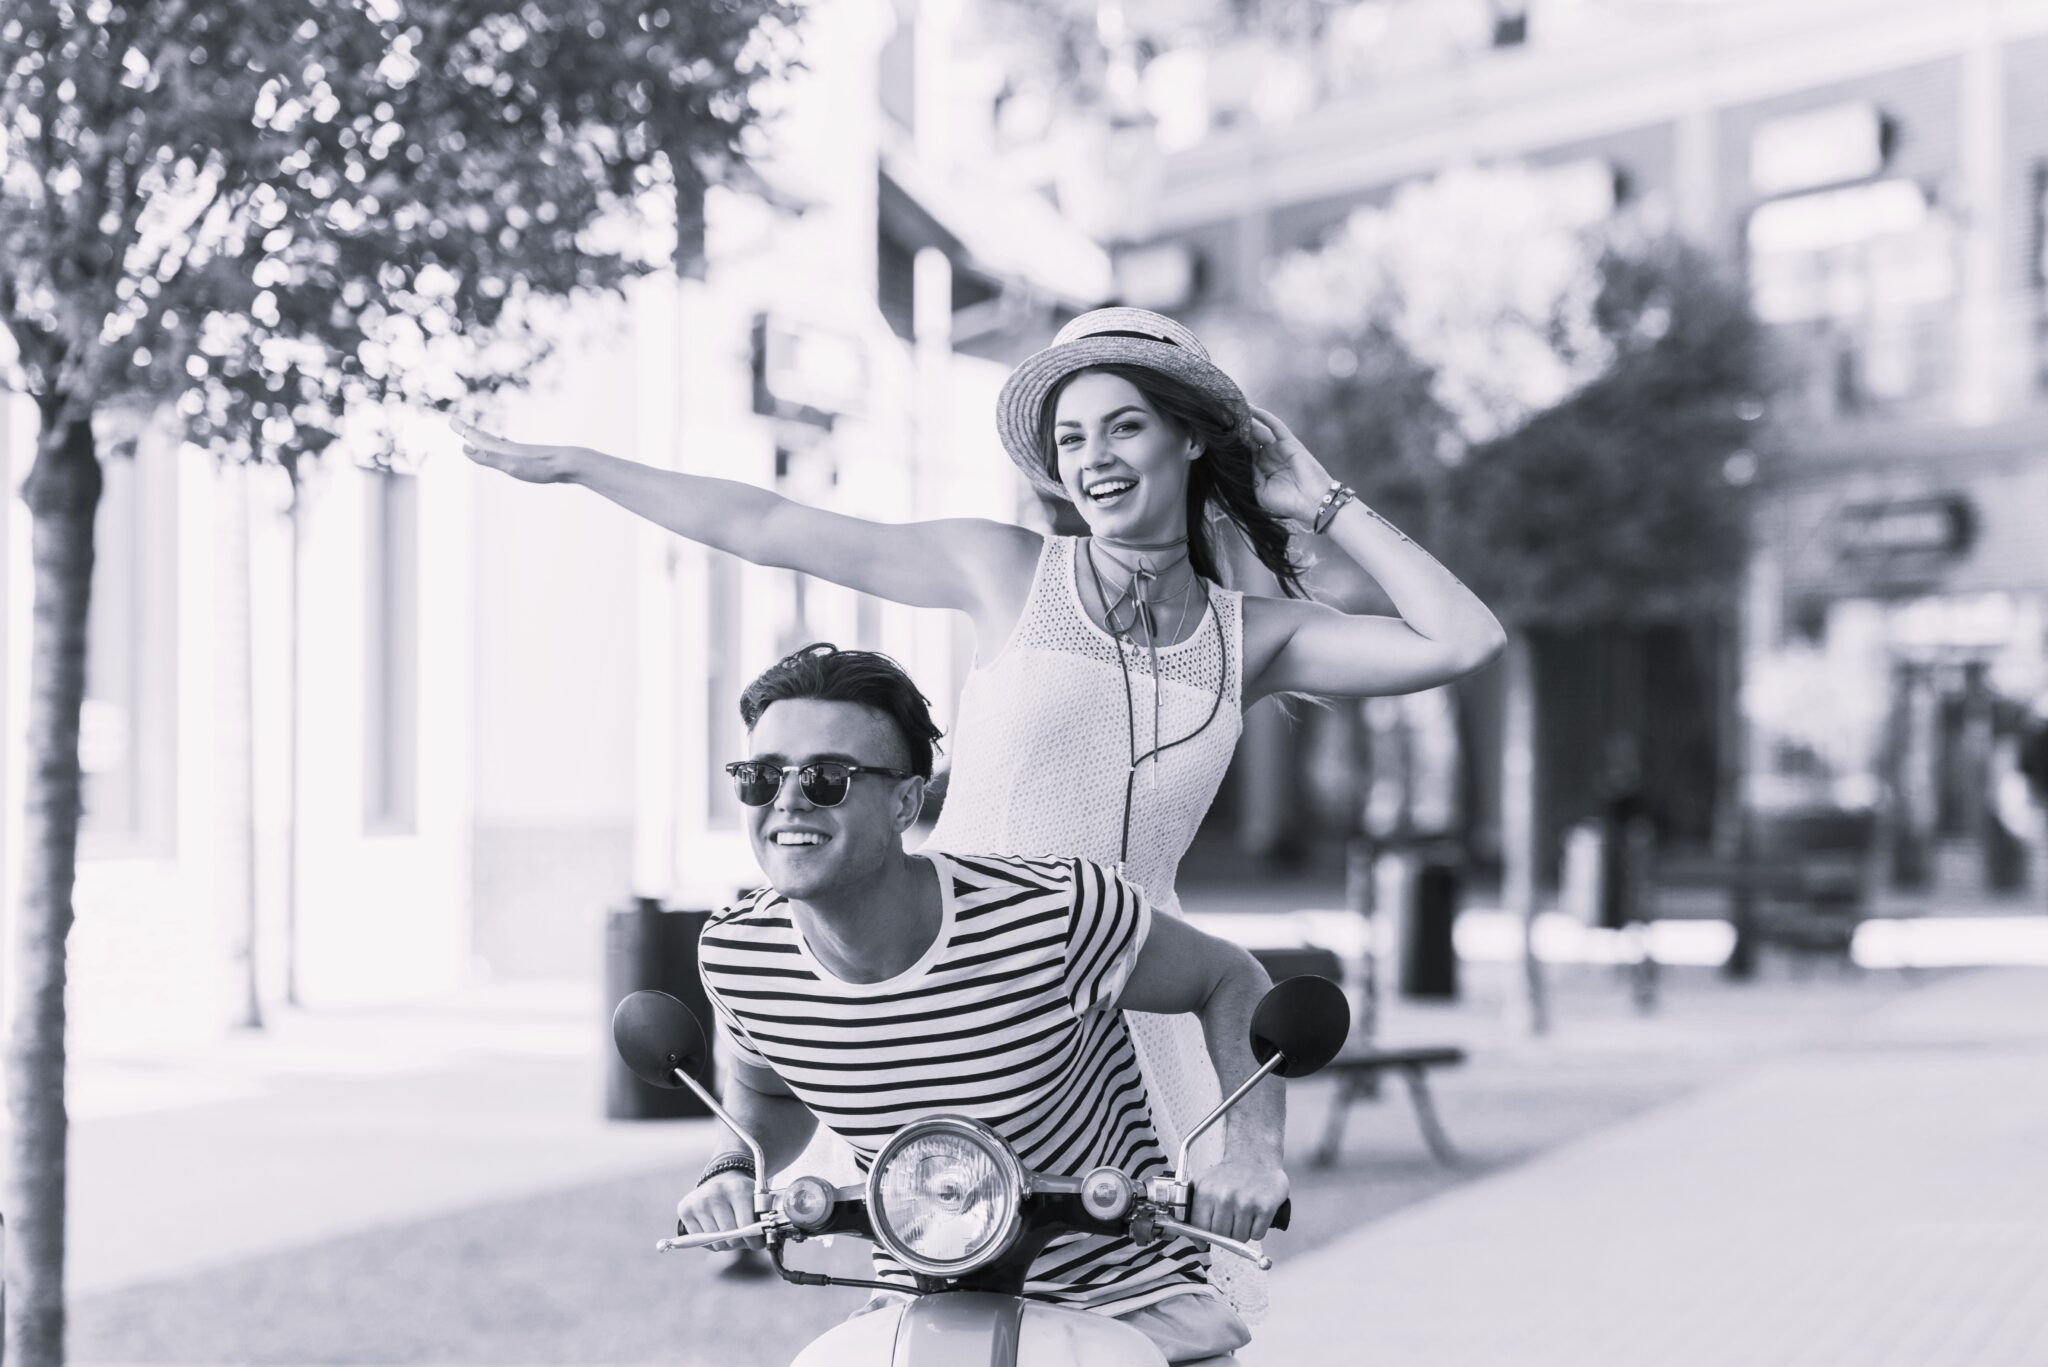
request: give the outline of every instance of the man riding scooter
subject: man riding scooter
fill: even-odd
[[[967,1117],[1001,1136],[1027,1169],[1076,1177],[1109,1165],[1143,1180],[1170,1174],[1122,1011],[1196,1014],[1225,1096],[1258,1071],[1247,1034],[1270,979],[1249,954],[1169,916],[1153,916],[1142,895],[1112,871],[1082,860],[905,851],[902,837],[919,815],[938,731],[915,684],[886,656],[816,645],[783,660],[750,685],[741,699],[751,755],[728,765],[768,887],[715,915],[700,940],[700,970],[732,1058],[722,1099],[735,1123],[758,1142],[771,1172],[796,1159],[821,1121],[850,1145],[864,1170],[901,1126],[937,1112]],[[1152,1243],[1082,1231],[1057,1237],[1030,1262],[1025,1296],[1118,1319],[1145,1334],[1172,1363],[1217,1359],[1250,1341],[1247,1326],[1208,1283],[1206,1248],[1178,1234]],[[1188,1224],[1239,1243],[1263,1237],[1289,1192],[1281,1161],[1285,1095],[1277,1077],[1261,1081],[1224,1117],[1225,1159],[1195,1176]],[[715,1155],[677,1213],[691,1236],[745,1228],[755,1223],[755,1160],[738,1147]],[[876,1281],[914,1291],[914,1274],[878,1251]],[[880,1292],[863,1313],[895,1308],[895,1297]]]

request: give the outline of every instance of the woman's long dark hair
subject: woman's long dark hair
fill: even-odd
[[[1261,564],[1276,577],[1285,596],[1306,597],[1299,566],[1288,556],[1289,532],[1284,523],[1258,503],[1255,484],[1256,452],[1232,416],[1207,395],[1171,375],[1134,364],[1104,363],[1083,368],[1062,379],[1047,395],[1039,419],[1039,446],[1047,474],[1060,484],[1054,429],[1058,397],[1077,375],[1095,372],[1111,374],[1127,380],[1171,429],[1200,445],[1203,454],[1191,463],[1187,488],[1188,559],[1195,570],[1213,582],[1222,582],[1218,552],[1210,534],[1208,508],[1212,502],[1244,538]]]

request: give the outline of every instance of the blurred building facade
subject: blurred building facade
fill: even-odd
[[[440,418],[419,414],[389,471],[332,463],[309,471],[296,516],[280,470],[224,470],[164,422],[132,417],[109,426],[82,754],[88,777],[70,953],[73,1042],[120,1050],[204,1037],[286,998],[325,1007],[444,992],[481,976],[595,979],[601,971],[605,912],[635,896],[711,905],[759,878],[721,763],[745,753],[736,699],[743,684],[789,649],[817,638],[889,651],[913,670],[945,725],[973,647],[966,625],[702,551],[577,490],[529,487],[471,468]],[[1043,518],[997,445],[991,415],[1008,359],[1110,289],[1109,257],[1035,194],[1009,195],[977,167],[994,104],[987,70],[953,60],[958,4],[832,0],[809,7],[806,72],[777,94],[772,151],[703,207],[702,248],[615,300],[582,300],[559,311],[557,354],[526,392],[492,402],[484,419],[523,439],[580,443],[670,468],[747,480],[818,505],[890,521],[949,515]],[[7,795],[1,863],[10,922],[18,902],[31,581],[26,507],[16,498],[0,528],[0,769]],[[17,396],[0,422],[0,464],[16,489],[34,457],[35,412]]]
[[[1264,80],[1218,54],[1152,116],[1173,142],[1125,205],[1119,283],[1126,301],[1174,311],[1260,301],[1268,269],[1406,181],[1461,162],[1520,161],[1555,179],[1558,193],[1674,227],[1739,269],[1780,347],[1786,385],[1773,402],[1780,450],[1731,464],[1731,480],[1762,479],[1752,578],[1740,617],[1544,647],[1543,804],[1548,839],[1596,805],[1605,732],[1638,731],[1645,780],[1686,841],[1724,840],[1735,803],[1870,805],[1881,813],[1889,873],[1901,886],[1951,894],[2013,889],[2046,866],[2013,759],[2020,711],[2048,685],[2048,217],[2048,6],[2031,0],[1856,0],[1767,5],[1723,4],[1342,5],[1335,45],[1276,57]],[[1494,817],[1487,764],[1477,765],[1473,814],[1484,846]],[[1292,68],[1297,96],[1282,109],[1256,97]],[[1482,680],[1471,733],[1484,745],[1493,725]]]
[[[643,286],[618,337],[633,359],[593,356],[517,401],[519,430],[560,430],[563,406],[593,425],[587,443],[683,471],[744,480],[820,507],[887,522],[950,516],[1043,518],[996,441],[991,415],[1007,363],[1059,314],[1100,301],[1110,289],[1109,255],[1036,196],[980,172],[993,111],[987,74],[957,59],[959,3],[835,0],[807,11],[804,74],[778,95],[771,154],[705,205],[702,258]],[[553,621],[572,635],[591,630],[591,610],[609,613],[630,642],[630,665],[600,683],[555,676],[546,699],[499,692],[492,770],[479,776],[475,910],[479,954],[499,972],[559,973],[567,962],[595,972],[599,913],[628,892],[686,905],[718,905],[760,877],[723,764],[746,753],[737,701],[744,684],[788,651],[817,639],[886,651],[912,671],[946,727],[975,646],[965,619],[882,602],[792,571],[746,565],[598,507],[586,512],[591,562],[608,564],[609,593],[591,586],[555,601],[551,619],[479,582],[480,658],[510,659],[543,651]],[[497,482],[478,487],[479,565],[512,560],[561,523],[560,494]],[[569,729],[600,715],[619,719],[631,761],[588,765],[580,794],[522,778],[536,744],[574,747],[571,729],[535,739],[526,719],[539,714]]]

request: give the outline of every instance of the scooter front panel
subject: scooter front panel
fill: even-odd
[[[815,1339],[793,1360],[791,1367],[888,1367],[892,1363],[898,1326],[905,1308],[902,1303],[893,1301],[840,1322]]]
[[[1027,1303],[1015,1297],[991,1292],[953,1291],[917,1297],[904,1311],[898,1328],[890,1367],[1017,1367],[1019,1324]]]
[[[1034,1301],[1025,1304],[1016,1359],[1017,1367],[1069,1367],[1167,1367],[1167,1360],[1151,1338],[1124,1322],[1108,1316]]]

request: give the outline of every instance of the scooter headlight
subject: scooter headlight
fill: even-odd
[[[961,1277],[998,1259],[1016,1239],[1024,1174],[1009,1145],[985,1126],[963,1117],[942,1116],[914,1122],[892,1137],[877,1156],[866,1183],[869,1213],[878,1241],[892,1257],[915,1272],[934,1277]]]

